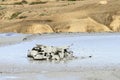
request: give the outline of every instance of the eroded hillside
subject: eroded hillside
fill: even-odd
[[[48,33],[57,32],[119,32],[120,30],[120,0],[86,0],[74,1],[72,0],[66,1],[67,0],[63,1],[53,0],[49,1],[39,0],[0,0],[0,32],[9,32],[28,33],[45,33],[50,32]]]

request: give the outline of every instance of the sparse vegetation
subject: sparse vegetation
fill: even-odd
[[[40,14],[40,16],[44,16],[46,14],[41,13],[43,14]]]
[[[28,17],[27,16],[20,16],[19,19],[23,19]]]
[[[6,0],[1,0],[3,2]]]
[[[25,4],[29,3],[25,0],[22,0],[23,5],[24,4]]]
[[[40,16],[44,16],[48,14],[42,13],[41,12]]]
[[[14,3],[14,5],[22,5],[22,3],[21,2],[18,2]]]
[[[13,13],[10,19],[14,19],[15,18],[20,14],[23,12],[15,12],[17,13]]]
[[[0,6],[0,10],[6,9],[5,8],[5,7]]]
[[[31,2],[30,5],[40,4],[44,4],[48,2],[44,2],[40,1],[41,2]]]
[[[75,0],[67,0],[70,1],[77,1]]]
[[[92,32],[96,32],[95,31],[93,27],[95,26],[87,26],[87,31],[88,33]]]
[[[29,3],[25,0],[20,1],[22,2],[18,2],[14,3],[14,5],[18,5],[27,4]]]
[[[76,0],[67,0],[70,1],[78,1]],[[78,0],[81,1],[85,1],[83,0]]]
[[[2,14],[3,13],[0,13],[0,17]]]

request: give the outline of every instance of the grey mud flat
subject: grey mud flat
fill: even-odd
[[[60,34],[49,34],[37,35],[39,34],[33,35],[24,36],[24,34],[22,34],[23,37],[20,38],[21,35],[16,35],[18,36],[20,40],[20,42],[19,44],[16,38],[11,38],[17,43],[10,45],[9,44],[9,39],[6,45],[4,47],[2,43],[2,45],[0,48],[0,56],[1,54],[0,63],[0,80],[67,80],[65,79],[74,80],[120,80],[120,65],[119,54],[118,54],[120,51],[119,49],[120,37],[119,33],[99,33],[93,34],[95,33],[90,34],[86,33],[64,33]],[[31,59],[27,58],[27,50],[33,47],[36,43],[39,43],[47,45],[59,46],[64,45],[68,45],[72,43],[74,43],[74,45],[70,48],[74,50],[75,55],[79,57],[78,59],[66,61],[67,62],[60,62],[50,61],[52,62],[46,61],[34,61]],[[0,35],[5,36],[1,38],[8,39],[9,37],[2,34],[0,34]],[[87,56],[92,56],[92,58],[88,58]],[[25,40],[23,40],[23,38],[27,39]]]

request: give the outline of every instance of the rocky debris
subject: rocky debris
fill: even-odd
[[[36,45],[36,46],[31,49],[33,50],[28,50],[27,58],[28,57],[33,58],[33,60],[51,60],[49,61],[54,60],[59,60],[57,61],[64,60],[70,60],[76,57],[73,56],[73,52],[69,50],[69,46],[67,47],[62,47],[48,46],[40,45]]]

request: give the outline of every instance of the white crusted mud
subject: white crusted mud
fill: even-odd
[[[73,50],[72,52],[69,48],[70,46],[65,47],[61,47],[49,46],[40,45],[36,45],[36,46],[31,49],[33,50],[28,50],[27,58],[28,57],[30,57],[34,59],[35,60],[50,60],[48,61],[55,60],[59,60],[57,61],[64,60],[70,60],[75,58],[75,56],[73,56]]]

